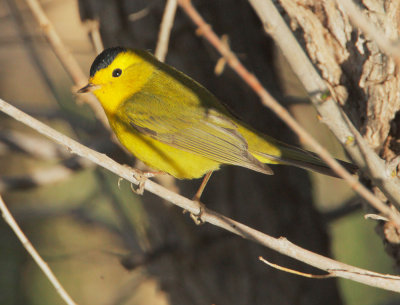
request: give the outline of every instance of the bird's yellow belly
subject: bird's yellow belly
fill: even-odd
[[[135,130],[130,129],[128,130],[121,126],[112,126],[120,142],[137,158],[153,169],[167,173],[179,179],[190,179],[199,178],[206,174],[207,172],[219,169],[220,164],[217,162],[199,155],[175,148],[171,146],[155,140],[148,136],[139,133]]]

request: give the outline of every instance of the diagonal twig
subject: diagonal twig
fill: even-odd
[[[87,83],[87,77],[80,67],[77,61],[67,47],[63,42],[37,0],[26,0],[26,2],[48,41],[60,62],[71,78],[77,88],[81,87]],[[103,111],[93,94],[89,94],[82,99],[92,108],[95,114],[103,124],[104,126],[108,126],[108,123]],[[72,91],[76,91],[75,87]]]
[[[41,257],[22,231],[11,214],[0,195],[0,210],[5,221],[9,225],[16,235],[24,247],[34,260],[52,284],[59,295],[64,300],[66,304],[71,305],[77,305],[69,295],[63,287],[47,264]]]
[[[168,48],[169,39],[174,20],[175,15],[177,6],[177,0],[168,0],[165,8],[163,18],[161,24],[159,33],[158,40],[155,52],[155,57],[164,63]]]

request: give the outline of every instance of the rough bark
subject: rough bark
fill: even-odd
[[[370,40],[363,33],[353,26],[348,18],[341,9],[336,6],[335,1],[292,1],[282,0],[280,2],[290,18],[292,26],[301,30],[300,37],[312,61],[318,68],[322,76],[329,85],[339,101],[347,108],[357,126],[363,133],[369,144],[377,150],[381,151],[388,137],[392,122],[400,106],[400,99],[397,93],[399,89],[399,79],[395,67],[394,60],[381,52],[375,42]],[[398,38],[399,18],[399,1],[361,1],[360,5],[366,15],[376,27],[383,30],[388,38],[394,39]]]

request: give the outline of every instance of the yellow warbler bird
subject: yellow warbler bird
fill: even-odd
[[[100,102],[108,118],[111,127],[122,144],[136,157],[155,170],[167,173],[179,179],[188,179],[199,178],[207,174],[203,184],[203,188],[211,173],[226,164],[240,166],[269,175],[274,174],[267,164],[288,164],[329,175],[336,176],[334,172],[320,159],[313,153],[284,143],[255,130],[241,121],[226,109],[218,99],[204,87],[186,75],[170,66],[159,61],[148,52],[120,47],[113,47],[105,50],[97,56],[91,67],[89,83],[77,92],[92,91]],[[356,166],[340,161],[351,172],[356,172]],[[197,194],[199,199],[202,189]]]

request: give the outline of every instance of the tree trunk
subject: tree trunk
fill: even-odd
[[[362,134],[368,145],[374,149],[377,154],[387,161],[388,171],[398,176],[398,165],[397,157],[400,152],[400,148],[398,144],[399,132],[399,119],[400,99],[398,94],[400,87],[400,79],[395,60],[378,47],[377,42],[353,24],[344,9],[334,1],[299,1],[281,0],[280,2],[299,38],[312,61],[329,87],[336,101],[342,105],[352,122]],[[367,0],[357,1],[359,10],[368,18],[369,24],[389,39],[394,41],[398,40],[400,24],[400,2],[396,0]],[[377,230],[384,241],[387,252],[395,259],[398,267],[400,260],[399,244],[400,239],[398,229],[389,222],[379,222]],[[374,186],[375,195],[383,201],[387,200],[380,190]]]

